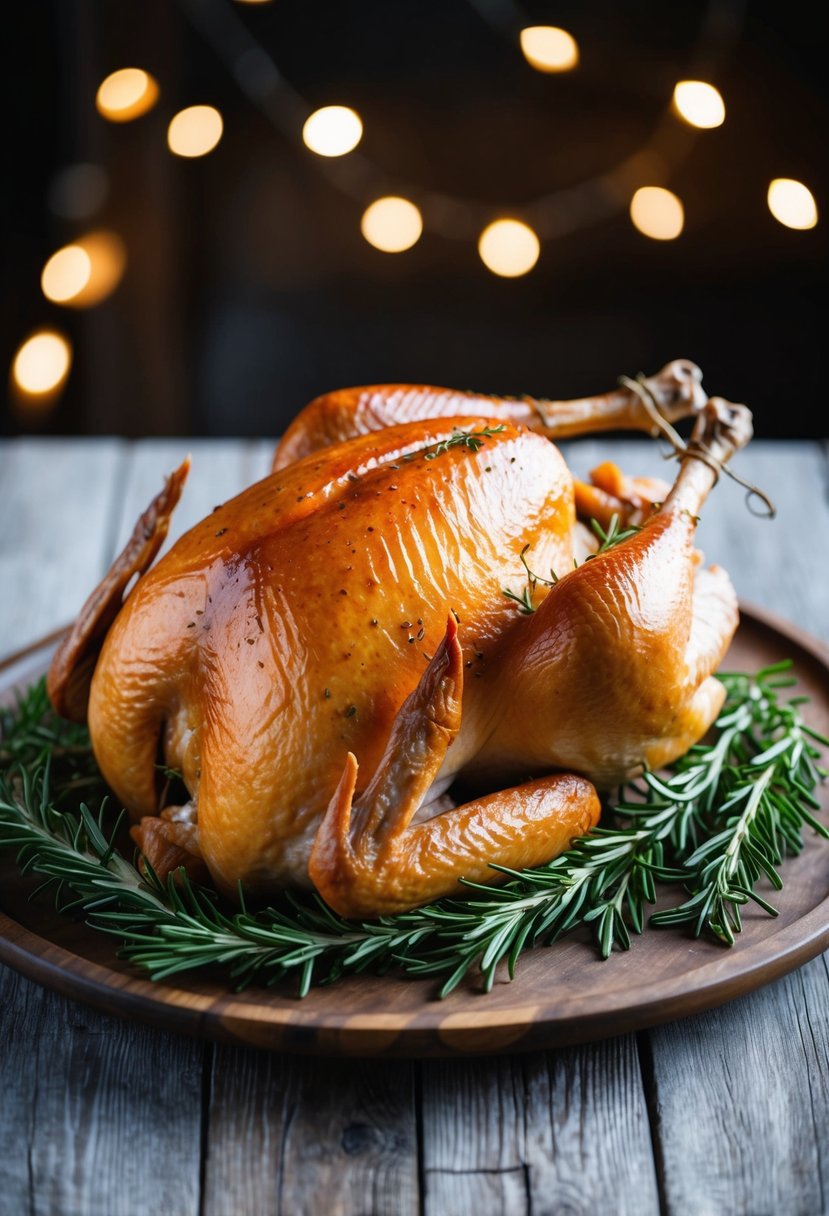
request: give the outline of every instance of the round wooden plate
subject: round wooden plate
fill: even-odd
[[[305,1053],[419,1057],[538,1049],[587,1041],[645,1027],[706,1009],[755,989],[812,958],[829,945],[829,844],[812,840],[802,854],[783,865],[784,889],[771,897],[781,913],[773,920],[750,904],[744,916],[744,930],[730,950],[709,940],[695,940],[679,929],[647,932],[629,950],[601,963],[588,937],[573,937],[524,955],[514,982],[497,982],[491,994],[481,994],[475,976],[443,1002],[436,1000],[434,983],[395,977],[355,976],[297,999],[290,986],[233,993],[216,977],[181,978],[174,984],[154,983],[117,958],[114,939],[55,913],[48,901],[27,902],[28,889],[7,852],[0,859],[0,960],[47,987],[105,1010],[177,1031],[260,1047]],[[820,733],[829,733],[829,650],[796,628],[760,610],[743,608],[741,626],[724,668],[749,671],[784,658],[793,658],[801,691],[812,699],[805,716]],[[57,634],[0,665],[0,696],[4,701],[46,669]],[[829,790],[823,791],[823,810],[829,805]]]

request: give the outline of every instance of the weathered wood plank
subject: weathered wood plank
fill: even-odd
[[[705,1216],[711,1212],[745,1213],[754,1216],[812,1216],[829,1211],[829,1179],[826,1150],[829,1139],[829,972],[825,955],[756,994],[701,1016],[677,1022],[651,1032],[656,1124],[664,1175],[663,1184],[669,1216]]]
[[[59,439],[21,439],[4,442],[0,451],[0,584],[6,591],[0,599],[0,653],[5,654],[22,647],[72,619],[103,570],[106,550],[112,544],[114,495],[126,455],[123,443],[109,439],[79,442]]]
[[[653,1081],[654,1134],[662,1164],[662,1181],[668,1212],[680,1216],[717,1212],[804,1214],[829,1211],[829,1178],[826,1173],[826,1149],[829,1137],[829,955],[825,955],[790,976],[720,1010],[654,1030],[647,1038]],[[717,534],[704,544],[729,570],[742,595],[775,610],[825,639],[829,638],[829,584],[820,567],[819,555],[829,551],[829,507],[825,498],[827,469],[824,453],[813,444],[754,444],[741,458],[741,470],[775,498],[779,514],[774,522],[752,521],[732,495],[717,516]]]
[[[474,1212],[479,1216],[500,1213],[538,1214],[611,1212],[644,1216],[659,1210],[647,1112],[635,1040],[627,1035],[582,1049],[568,1049],[523,1057],[423,1065],[423,1164],[425,1213]]]
[[[203,1046],[89,1011],[0,968],[0,1144],[0,1212],[97,1216],[131,1216],[138,1208],[185,1215],[198,1212]],[[11,522],[0,534],[0,574],[16,594],[0,597],[0,637],[18,646],[69,620],[102,574],[115,543],[123,484],[130,479],[130,461],[118,441],[19,441],[4,447],[0,469],[0,518]]]
[[[0,1212],[36,1216],[133,1216],[139,1211],[195,1216],[198,1211],[203,1045],[103,1015],[72,1003],[0,968],[0,1144]]]
[[[203,1216],[270,1216],[276,1212],[285,1216],[409,1215],[419,1212],[414,1066],[404,1063],[365,1063],[329,1060],[298,1060],[241,1049],[216,1048],[209,1113]]]

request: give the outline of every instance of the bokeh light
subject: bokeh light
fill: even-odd
[[[308,148],[319,155],[329,157],[337,157],[347,154],[355,148],[362,137],[363,127],[361,119],[355,111],[348,107],[337,105],[331,105],[316,110],[306,119],[302,132],[302,140]]]
[[[367,208],[361,219],[361,232],[366,241],[379,250],[392,253],[402,252],[412,247],[420,238],[423,228],[421,213],[415,205],[405,198],[394,196],[387,196],[378,199]]]
[[[31,397],[53,395],[64,383],[71,367],[72,349],[68,339],[55,330],[41,330],[29,336],[16,352],[12,366],[12,377],[15,387]]]
[[[684,210],[681,200],[671,191],[661,187],[649,186],[640,188],[634,193],[630,206],[630,216],[635,227],[644,235],[655,240],[672,240],[679,236],[684,226]]]
[[[172,119],[168,127],[167,140],[170,151],[182,158],[196,158],[206,155],[218,145],[223,133],[223,121],[220,112],[214,107],[207,105],[194,105],[179,111]]]
[[[479,237],[478,249],[481,259],[490,271],[502,277],[518,277],[527,273],[536,265],[540,252],[539,240],[534,230],[521,221],[510,219],[500,219],[488,225]]]
[[[87,284],[91,274],[91,261],[86,251],[78,243],[62,247],[47,260],[41,275],[41,288],[46,298],[56,303],[65,303],[78,296]]]
[[[802,183],[794,179],[777,178],[770,183],[767,196],[768,206],[771,213],[783,226],[798,230],[807,230],[815,227],[818,221],[818,212],[815,199],[811,191]]]
[[[149,111],[155,104],[159,95],[158,85],[154,78],[144,70],[136,68],[126,68],[115,71],[105,78],[99,86],[96,96],[96,106],[102,116],[113,122],[126,122],[134,120]]]
[[[558,27],[548,26],[533,26],[522,29],[520,33],[520,46],[526,60],[536,70],[547,73],[557,73],[567,71],[577,67],[579,60],[579,48],[573,36],[565,30]]]
[[[116,289],[122,279],[126,264],[126,249],[123,241],[116,233],[100,230],[88,234],[53,254],[44,267],[41,277],[41,286],[45,297],[53,302],[79,308],[92,307],[102,302]]]
[[[702,129],[713,129],[723,124],[725,117],[725,106],[722,96],[716,87],[706,82],[689,80],[677,82],[673,95],[673,106],[676,113],[690,125]]]

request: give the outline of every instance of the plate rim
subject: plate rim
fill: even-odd
[[[804,964],[829,947],[829,890],[818,904],[773,935],[777,948],[771,957],[751,958],[751,945],[735,957],[723,954],[713,942],[711,960],[694,969],[695,988],[683,987],[681,974],[637,986],[635,1004],[626,988],[546,1006],[530,1001],[488,1010],[485,996],[473,993],[481,1008],[441,1013],[443,1004],[431,995],[416,1010],[349,1013],[315,1012],[307,1000],[263,995],[262,1001],[240,1000],[232,990],[217,996],[117,971],[41,936],[0,906],[0,962],[46,988],[104,1011],[191,1036],[305,1054],[416,1058],[524,1051],[584,1043],[649,1027],[712,1008],[757,989]],[[820,664],[829,682],[829,645],[771,610],[740,600],[740,618],[783,637]],[[55,645],[67,630],[65,626],[0,660],[0,675]]]

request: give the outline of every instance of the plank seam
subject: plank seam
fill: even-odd
[[[39,1090],[40,1064],[40,1052],[38,1043],[35,1058],[34,1083],[31,1104],[31,1118],[27,1140],[27,1159],[28,1203],[29,1216],[35,1216],[36,1210],[34,1170],[33,1156],[35,1132],[38,1125],[38,1114],[37,1109]]]
[[[647,1116],[660,1216],[669,1216],[669,1205],[666,1190],[664,1157],[659,1129],[660,1123],[658,1100],[656,1090],[656,1071],[649,1031],[639,1031],[636,1035],[636,1052],[639,1066]]]
[[[808,1001],[802,968],[796,974],[802,996],[802,1002],[799,1010],[795,1012],[795,1017],[804,1057],[807,1086],[808,1090],[810,1111],[815,1139],[817,1180],[820,1194],[820,1212],[827,1212],[826,1195],[823,1174],[820,1146],[822,1137],[815,1108],[814,1092],[812,1082],[812,1071],[809,1065],[803,1026],[799,1015],[801,1009],[806,1019],[813,1049],[817,1057],[819,1051],[808,1014]]]
[[[418,1199],[418,1210],[419,1216],[425,1216],[426,1208],[426,1176],[424,1134],[423,1071],[426,1066],[423,1062],[418,1062],[414,1070],[415,1125]]]
[[[199,1147],[198,1200],[197,1216],[205,1216],[207,1167],[209,1152],[210,1118],[211,1114],[215,1049],[213,1042],[205,1042],[203,1050],[201,1085],[201,1101]]]
[[[285,1181],[285,1167],[288,1142],[293,1124],[297,1118],[299,1103],[295,1100],[285,1111],[284,1122],[281,1139],[278,1169],[277,1199],[276,1216],[284,1216],[285,1212],[283,1201],[283,1196]],[[289,1212],[287,1216],[294,1216],[293,1212]]]
[[[531,1168],[529,1162],[523,1161],[521,1164],[525,1193],[527,1216],[532,1216],[533,1210],[531,1178]]]

